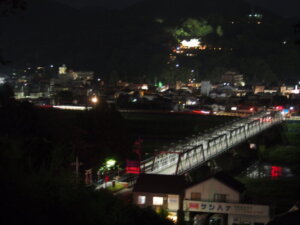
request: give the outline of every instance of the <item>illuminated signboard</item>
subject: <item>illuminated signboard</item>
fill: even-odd
[[[276,166],[271,166],[271,177],[273,178],[277,178],[282,176],[282,167]]]
[[[177,195],[168,195],[168,209],[172,211],[177,211],[179,208],[179,196]]]
[[[141,162],[137,161],[126,160],[126,173],[129,174],[139,174],[140,172],[140,163]]]
[[[269,215],[269,206],[262,205],[242,204],[229,203],[217,202],[211,202],[195,201],[185,200],[184,203],[184,210],[187,211],[201,212],[216,213],[233,214],[246,215],[267,216]]]

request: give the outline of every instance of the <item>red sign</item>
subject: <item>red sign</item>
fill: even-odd
[[[139,174],[140,172],[140,162],[138,161],[134,161],[126,160],[126,173],[133,174]]]
[[[199,209],[199,203],[189,203],[189,208]]]
[[[276,166],[272,166],[271,169],[271,176],[272,178],[276,178],[282,176],[282,167]]]

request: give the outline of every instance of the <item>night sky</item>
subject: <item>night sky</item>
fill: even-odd
[[[298,0],[245,0],[248,2],[261,6],[270,10],[278,15],[281,15],[285,17],[300,17],[300,1]],[[75,7],[81,7],[96,6],[114,8],[122,8],[133,4],[137,2],[144,1],[142,0],[55,0],[57,1],[66,3]]]

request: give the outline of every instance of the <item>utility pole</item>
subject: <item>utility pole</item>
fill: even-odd
[[[78,183],[79,175],[79,168],[82,164],[83,166],[83,163],[79,161],[79,159],[77,155],[76,158],[75,162],[71,163],[72,166],[75,166],[76,182]]]
[[[139,166],[141,166],[142,154],[141,149],[142,151],[142,146],[140,145],[144,142],[143,141],[140,137],[137,138],[139,139],[134,142],[133,152],[137,154],[139,163]],[[140,172],[141,170],[143,168],[140,168]]]

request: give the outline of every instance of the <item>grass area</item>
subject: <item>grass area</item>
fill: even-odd
[[[116,192],[121,190],[125,188],[125,186],[123,184],[116,182],[114,188],[113,186],[109,187],[108,186],[108,190],[112,192]]]
[[[294,123],[289,122],[287,123],[285,123],[285,130],[284,134],[288,141],[291,145],[299,145],[300,143],[300,123],[296,122],[298,123],[292,122]]]
[[[276,163],[295,164],[300,164],[300,148],[297,146],[292,145],[289,145],[285,146],[277,146],[268,151],[265,152],[264,157],[270,161]]]
[[[285,143],[283,144],[275,144],[276,140],[274,140],[274,145],[267,147],[263,145],[259,147],[259,159],[263,162],[273,163],[277,165],[283,165],[289,167],[296,176],[291,178],[277,178],[279,179],[261,178],[255,179],[246,177],[238,178],[246,187],[246,191],[245,195],[247,199],[256,204],[266,204],[271,206],[271,213],[275,214],[279,214],[287,211],[295,204],[297,200],[300,200],[300,181],[299,177],[300,171],[300,150],[299,146],[300,142],[300,123],[285,123],[284,128],[280,131]]]
[[[245,196],[249,199],[254,203],[259,204],[264,204],[271,205],[271,213],[278,214],[285,212],[291,208],[296,202],[300,197],[300,192],[299,194],[300,186],[300,179],[294,178],[288,178],[272,180],[273,179],[252,179],[243,177],[245,178],[239,178],[240,181],[246,185],[246,191]]]
[[[293,173],[299,175],[300,173],[300,150],[299,146],[300,142],[300,123],[288,123],[284,124],[285,127],[286,128],[282,130],[282,135],[286,141],[286,145],[277,145],[267,148],[266,149],[264,145],[259,148],[259,158],[263,161],[273,163],[286,165],[291,168]]]

